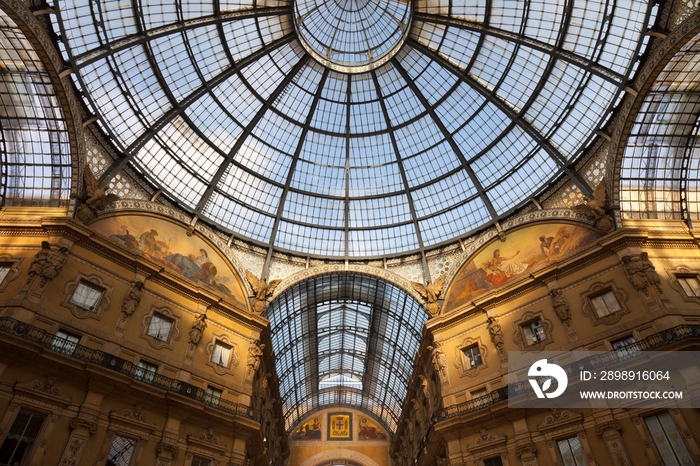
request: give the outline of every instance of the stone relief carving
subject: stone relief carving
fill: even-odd
[[[255,294],[255,298],[252,306],[254,313],[261,314],[267,309],[267,299],[272,296],[276,288],[282,280],[273,280],[268,283],[266,278],[260,280],[248,270],[246,270],[246,276],[249,283]]]
[[[593,218],[596,222],[596,226],[601,230],[605,232],[609,232],[613,230],[614,224],[613,218],[606,214],[606,206],[607,202],[606,195],[606,189],[605,180],[603,179],[594,190],[592,199],[584,196],[585,204],[583,204],[571,207],[574,212]]]
[[[260,366],[261,359],[263,355],[263,351],[267,345],[259,343],[259,340],[255,340],[251,342],[248,350],[247,367],[247,376],[254,376],[257,372]]]
[[[123,316],[129,317],[133,315],[137,307],[140,302],[144,283],[140,281],[134,281],[131,287],[125,296],[121,311],[125,315]]]
[[[68,249],[62,246],[53,250],[48,241],[42,241],[42,248],[35,256],[28,272],[27,284],[31,283],[37,276],[41,278],[40,286],[44,286],[56,277],[67,260]]]
[[[89,165],[85,164],[83,173],[85,190],[84,196],[85,200],[84,204],[79,205],[76,209],[75,218],[83,222],[86,222],[96,217],[96,212],[120,199],[117,195],[106,192],[110,189],[109,184],[100,186]]]
[[[443,377],[447,377],[447,371],[446,356],[442,348],[442,344],[438,341],[434,341],[433,346],[428,346],[427,348],[431,353],[431,359],[435,372],[439,374]]]
[[[431,318],[438,315],[440,311],[440,307],[437,301],[442,292],[446,276],[442,275],[433,282],[430,282],[426,285],[416,282],[410,282],[413,287],[425,300],[426,309]]]

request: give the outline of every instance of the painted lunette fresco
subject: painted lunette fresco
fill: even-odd
[[[239,306],[247,308],[245,304],[246,298],[241,286],[233,270],[214,248],[196,235],[187,236],[185,228],[179,225],[157,217],[127,214],[100,218],[90,225],[96,231],[105,235],[113,241],[162,265],[167,269],[204,286],[208,287],[229,297]]]
[[[298,440],[321,440],[321,430],[322,426],[321,421],[322,417],[317,416],[301,425],[301,427],[294,432],[291,439]]]
[[[505,242],[496,239],[472,257],[456,275],[446,296],[443,309],[450,311],[464,305],[480,295],[526,275],[546,265],[559,260],[582,248],[600,238],[600,234],[586,227],[563,223],[548,223],[528,226],[508,233]]]

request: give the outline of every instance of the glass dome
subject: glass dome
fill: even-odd
[[[56,26],[78,87],[122,157],[101,178],[106,182],[128,163],[185,209],[229,232],[270,248],[305,255],[354,259],[401,254],[429,249],[463,236],[513,212],[561,176],[569,177],[585,194],[591,190],[572,167],[611,112],[636,65],[655,9],[645,1],[427,1],[375,0],[282,1],[220,0],[145,1],[104,0],[90,2],[68,0],[57,3]]]

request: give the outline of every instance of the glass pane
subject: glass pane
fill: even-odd
[[[153,337],[159,340],[167,341],[169,334],[170,329],[172,325],[172,321],[158,314],[154,314],[151,319],[148,330],[148,335]]]
[[[645,421],[660,455],[665,466],[680,466],[680,464],[676,458],[669,441],[659,420],[659,416],[650,416],[645,418]]]
[[[85,309],[93,311],[101,296],[102,291],[80,280],[75,290],[71,299],[71,303],[75,304]]]
[[[125,438],[120,436],[116,436],[113,441],[107,458],[106,466],[129,466],[134,452],[137,441],[138,440]]]
[[[72,354],[78,344],[80,340],[80,336],[71,334],[62,330],[58,330],[51,344],[51,349],[55,351],[61,352],[67,354]]]
[[[222,366],[227,366],[229,360],[230,348],[222,343],[217,341],[215,344],[214,349],[212,353],[212,362]]]
[[[22,408],[17,415],[5,439],[0,447],[0,465],[10,465],[21,464],[28,456],[37,437],[43,425],[46,415],[38,413]]]
[[[2,283],[8,274],[11,269],[12,268],[8,265],[0,265],[0,283]]]
[[[692,464],[693,461],[689,452],[671,416],[667,411],[666,413],[662,413],[657,416],[662,427],[669,441],[671,447],[679,463],[683,465]]]

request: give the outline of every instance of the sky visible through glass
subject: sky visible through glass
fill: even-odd
[[[571,176],[573,164],[610,114],[637,63],[654,10],[644,1],[416,1],[410,6],[397,0],[364,3],[360,0],[291,3],[283,1],[149,1],[101,0],[89,2],[70,0],[57,3],[56,28],[60,30],[65,57],[74,69],[76,83],[99,122],[125,160],[182,207],[226,230],[266,246],[312,256],[357,258],[392,255],[428,249],[463,236],[513,212],[561,176]],[[374,69],[343,72],[321,63],[307,51],[310,42],[317,52],[331,50],[331,62],[364,66],[370,55],[387,59]],[[306,49],[300,42],[294,24],[305,13],[300,30],[308,30]],[[346,21],[332,33],[335,12],[343,5]],[[374,14],[386,21],[385,29],[370,21]],[[367,14],[355,22],[354,8]]]

